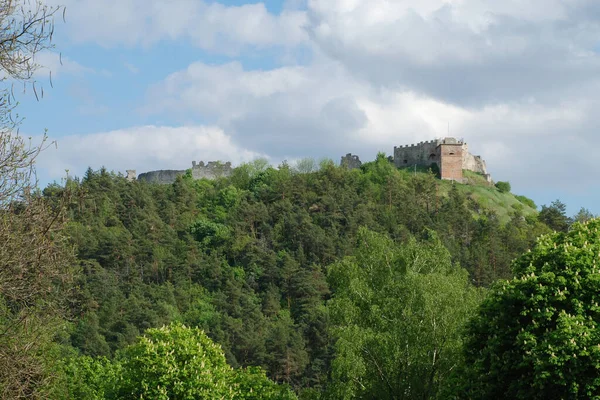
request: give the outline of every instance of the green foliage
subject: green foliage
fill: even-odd
[[[584,223],[589,221],[597,217],[591,212],[587,209],[583,207],[578,211],[578,213],[574,215],[571,219],[573,222],[577,222]]]
[[[182,399],[234,398],[235,388],[230,381],[232,370],[227,364],[221,348],[215,344],[199,329],[188,328],[182,325],[173,325],[166,327],[148,330],[144,336],[139,338],[137,343],[126,348],[120,355],[121,370],[117,385],[117,395],[121,398]]]
[[[568,229],[571,221],[566,214],[566,205],[559,200],[554,200],[550,206],[543,205],[538,218],[549,227],[554,230],[560,232],[566,232]]]
[[[437,177],[441,176],[440,175],[440,169],[437,163],[431,163],[430,167],[429,167],[432,173]]]
[[[537,209],[537,206],[533,200],[525,196],[521,195],[514,195],[516,196],[514,197],[522,203],[528,206],[533,209]]]
[[[84,356],[66,358],[62,368],[66,388],[59,398],[70,399],[168,399],[172,400],[183,399],[255,399],[292,400],[297,398],[288,387],[276,384],[267,378],[263,370],[255,367],[234,370],[227,364],[221,347],[210,340],[201,330],[178,324],[172,324],[158,329],[149,329],[137,342],[118,353],[116,359],[112,362],[103,357],[95,358]]]
[[[214,180],[177,179],[171,186],[128,181],[105,170],[87,172],[84,178],[67,182],[72,195],[67,207],[67,232],[82,269],[77,300],[71,311],[79,316],[74,322],[69,343],[85,355],[111,357],[133,343],[146,330],[178,321],[201,329],[222,348],[227,361],[234,369],[260,365],[270,379],[288,384],[304,396],[325,390],[335,353],[330,311],[325,301],[335,294],[326,279],[326,267],[354,254],[361,225],[397,244],[433,231],[450,255],[451,263],[463,266],[475,284],[484,287],[497,278],[510,276],[510,261],[528,248],[546,227],[534,218],[526,219],[509,205],[519,202],[510,194],[503,194],[494,188],[454,184],[438,180],[432,173],[397,170],[382,153],[377,159],[352,172],[326,161],[317,172],[297,174],[285,163],[274,169],[263,163],[251,163],[235,169],[231,177]],[[45,191],[46,200],[54,205],[64,189],[54,186]],[[489,199],[490,209],[483,207],[483,199]],[[499,208],[505,202],[511,210]],[[449,256],[435,253],[440,260]]]
[[[498,282],[480,308],[478,314],[470,324],[465,347],[467,366],[462,385],[458,388],[459,397],[474,399],[507,398],[520,399],[540,399],[557,398],[586,399],[600,397],[600,383],[597,372],[600,361],[599,309],[600,295],[600,274],[597,264],[600,247],[600,220],[596,219],[584,224],[576,223],[568,233],[555,233],[541,237],[534,248],[516,260],[514,264],[514,279]]]
[[[252,367],[234,370],[227,364],[220,346],[211,341],[200,329],[187,327],[180,324],[173,324],[157,329],[150,329],[134,344],[119,352],[113,363],[104,358],[93,358],[85,356],[67,358],[62,369],[66,383],[66,390],[61,397],[67,399],[122,399],[137,398],[182,400],[187,399],[270,399],[292,400],[296,398],[288,387],[278,385],[268,379],[260,368]]]
[[[333,322],[333,331],[337,341],[335,346],[336,356],[332,365],[332,382],[328,396],[337,399],[362,398],[393,399],[435,398],[446,377],[460,360],[461,339],[459,331],[477,305],[478,299],[477,291],[469,285],[467,272],[452,264],[449,254],[433,234],[422,244],[413,239],[398,247],[383,235],[360,229],[356,254],[332,265],[329,270],[329,279],[336,293],[329,304]]]
[[[55,395],[59,399],[77,399],[102,400],[114,397],[114,389],[120,373],[120,364],[112,362],[104,357],[93,358],[88,356],[77,356],[71,355],[63,358],[61,368],[63,381],[62,389]]]
[[[502,193],[509,193],[511,190],[511,186],[509,182],[507,181],[498,181],[495,185],[498,190]]]
[[[295,170],[299,173],[303,173],[305,174],[313,172],[317,170],[317,165],[316,161],[312,158],[305,158],[298,160],[295,164]]]
[[[198,241],[206,245],[216,246],[225,242],[230,238],[230,231],[226,225],[214,222],[204,218],[198,220],[190,227],[190,231]]]

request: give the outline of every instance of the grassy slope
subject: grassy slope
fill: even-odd
[[[483,176],[474,172],[465,170],[463,173],[467,181],[465,184],[457,183],[450,181],[439,181],[439,194],[446,197],[453,184],[462,192],[465,193],[466,197],[476,202],[482,210],[494,210],[502,222],[508,222],[512,213],[518,210],[525,216],[536,214],[537,210],[529,205],[522,203],[513,193],[502,193],[495,187],[490,185]],[[425,173],[425,168],[417,168],[416,173]],[[407,168],[406,172],[413,172],[412,168]]]

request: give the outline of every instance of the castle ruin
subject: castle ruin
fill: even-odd
[[[217,161],[212,161],[205,163],[202,161],[199,162],[193,161],[191,171],[192,177],[195,179],[217,179],[223,177],[227,177],[231,175],[232,169],[231,162],[222,163]],[[158,170],[156,171],[151,171],[140,174],[137,179],[141,181],[164,184],[170,184],[174,182],[178,176],[185,174],[186,170]],[[128,171],[128,178],[129,176],[129,169]]]
[[[488,182],[492,182],[491,176],[487,171],[486,162],[479,156],[472,155],[469,151],[467,143],[452,137],[447,137],[440,139],[432,140],[410,145],[394,146],[393,155],[387,158],[398,168],[403,168],[416,166],[425,167],[431,167],[434,163],[439,170],[441,179],[464,182],[463,170],[472,171],[483,175]],[[193,161],[191,171],[192,179],[216,179],[230,176],[232,172],[232,166],[230,162],[225,163],[214,161],[206,163]],[[185,174],[186,170],[159,170],[141,173],[136,180],[165,184],[173,183],[178,176]],[[361,169],[362,163],[357,155],[349,153],[341,157],[340,166],[350,169]],[[135,180],[135,170],[127,170],[126,178],[130,181]]]
[[[451,137],[427,141],[416,144],[394,147],[394,155],[393,159],[395,166],[399,168],[403,167],[420,166],[428,167],[434,164],[439,168],[441,179],[451,180],[463,182],[463,170],[467,170],[482,174],[488,182],[491,182],[491,175],[487,173],[487,168],[484,160],[479,156],[474,156],[469,152],[467,143]]]
[[[351,153],[347,153],[346,156],[342,156],[341,159],[340,166],[344,167],[348,169],[359,169],[362,165],[362,163],[357,155],[352,155]]]
[[[136,180],[136,170],[126,170],[126,179],[130,182],[132,182]]]

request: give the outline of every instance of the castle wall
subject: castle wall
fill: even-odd
[[[219,162],[209,162],[205,164],[202,160],[197,164],[194,160],[191,171],[193,179],[218,179],[218,178],[230,176],[232,172],[232,167],[230,162],[223,163]],[[186,170],[157,170],[140,174],[137,179],[153,183],[166,184],[172,184],[178,176],[185,174]]]
[[[156,171],[152,171],[140,174],[137,179],[140,181],[146,181],[150,183],[169,184],[173,183],[179,175],[182,175],[186,172],[183,170],[158,170]]]
[[[136,170],[126,170],[126,179],[130,182],[132,182],[136,180]]]
[[[357,155],[353,155],[349,153],[345,155],[347,156],[342,156],[341,159],[340,165],[349,169],[359,169],[362,165],[362,163]]]
[[[462,182],[463,178],[463,148],[462,143],[458,143],[454,144],[442,144],[439,146],[441,159],[440,168],[440,175],[441,179],[454,180]]]
[[[217,179],[222,177],[226,177],[231,175],[232,171],[231,162],[224,163],[218,162],[209,162],[205,165],[203,161],[200,161],[197,165],[195,161],[192,164],[192,177],[195,179]]]
[[[394,165],[399,168],[415,165],[424,166],[429,166],[433,163],[439,163],[438,140],[432,140],[425,142],[421,142],[415,145],[394,147]]]
[[[491,178],[487,171],[487,167],[485,161],[479,156],[474,156],[469,152],[467,144],[450,136],[442,139],[423,142],[417,144],[394,147],[394,163],[397,168],[408,167],[415,165],[428,167],[434,162],[439,166],[441,171],[444,164],[446,173],[442,175],[442,179],[449,179],[462,180],[462,170],[470,170],[484,175],[487,180],[491,182]],[[453,151],[447,150],[446,153],[442,150],[444,146],[453,146]],[[460,152],[460,174],[457,158]],[[452,157],[445,161],[445,157]],[[448,153],[454,153],[453,157]]]
[[[483,175],[487,175],[487,168],[484,160],[479,156],[475,156],[467,152],[465,153],[463,147],[463,169],[472,171],[483,174]]]

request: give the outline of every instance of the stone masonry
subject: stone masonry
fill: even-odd
[[[396,167],[423,166],[428,167],[435,163],[439,168],[441,179],[453,180],[463,182],[463,170],[470,170],[484,175],[488,182],[491,182],[491,176],[488,174],[485,162],[480,156],[475,156],[468,152],[468,144],[451,137],[447,137],[442,139],[432,140],[416,144],[394,147],[394,163]]]
[[[132,182],[136,180],[136,170],[126,170],[126,179],[130,182]]]
[[[362,165],[362,163],[357,155],[352,155],[351,153],[347,153],[346,156],[342,156],[341,159],[340,165],[349,169],[359,169]]]
[[[222,177],[226,177],[230,175],[232,171],[232,167],[230,162],[223,163],[215,161],[206,162],[206,164],[202,161],[199,162],[193,161],[191,171],[193,179],[216,179]],[[137,179],[155,183],[166,184],[170,184],[174,182],[178,176],[185,174],[186,170],[158,170],[140,174]]]
[[[488,173],[485,161],[479,156],[472,155],[469,151],[467,143],[451,137],[427,141],[412,145],[394,146],[393,157],[389,159],[399,168],[417,166],[429,167],[435,164],[439,169],[441,179],[452,180],[460,182],[464,182],[463,170],[473,171],[483,175],[488,182],[492,182],[491,177]],[[231,162],[222,163],[215,160],[207,163],[192,161],[191,175],[195,179],[216,179],[230,176],[232,172]],[[178,176],[185,174],[186,170],[158,170],[140,174],[136,179],[155,183],[168,184],[173,183]],[[341,157],[340,165],[349,169],[356,169],[361,167],[362,163],[357,155],[349,153]],[[127,170],[126,178],[130,181],[135,180],[135,170]]]

